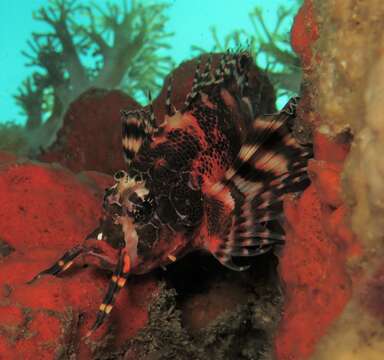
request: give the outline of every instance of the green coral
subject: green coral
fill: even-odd
[[[277,92],[277,98],[290,97],[299,93],[302,76],[302,73],[299,59],[291,48],[290,43],[289,34],[286,29],[287,25],[291,23],[293,18],[302,2],[302,0],[295,0],[296,5],[292,7],[280,6],[277,11],[277,21],[272,29],[268,27],[264,19],[263,11],[261,7],[257,6],[248,14],[253,28],[252,34],[243,29],[236,30],[224,36],[222,41],[215,27],[210,29],[214,44],[211,51],[220,52],[224,52],[231,48],[236,49],[246,47],[252,54],[258,67],[264,70],[268,75]],[[193,46],[191,50],[199,52],[206,52],[207,50],[197,46]]]
[[[150,3],[132,0],[122,0],[118,4],[107,1],[101,7],[97,3],[74,0],[50,0],[47,5],[42,7],[34,13],[34,18],[46,25],[47,31],[33,33],[28,43],[28,50],[22,53],[29,61],[27,65],[34,69],[32,74],[19,87],[14,97],[26,118],[26,129],[35,131],[33,137],[40,139],[32,144],[23,144],[15,150],[19,153],[32,154],[39,150],[35,147],[46,147],[52,142],[57,131],[61,125],[62,117],[69,104],[86,90],[92,87],[108,89],[122,89],[139,101],[147,91],[155,92],[159,90],[161,79],[173,68],[173,62],[169,56],[164,55],[164,50],[169,49],[168,38],[173,35],[166,30],[168,4],[158,2]],[[0,138],[10,135],[15,128],[2,128]],[[7,147],[2,140],[2,147],[8,150],[14,150],[14,146]],[[24,136],[15,132],[15,137],[19,139]]]

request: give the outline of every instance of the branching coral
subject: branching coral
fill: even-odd
[[[165,12],[169,5],[162,3],[157,3],[146,5],[138,1],[122,0],[119,5],[107,1],[103,7],[93,3],[85,3],[77,0],[50,0],[49,5],[41,7],[34,15],[35,19],[47,25],[47,32],[32,33],[32,38],[28,43],[29,50],[22,53],[30,60],[27,65],[35,68],[34,72],[19,88],[15,98],[27,118],[26,127],[30,130],[39,130],[38,134],[32,134],[45,140],[40,146],[45,146],[52,142],[53,136],[60,126],[63,113],[71,101],[88,88],[95,87],[108,89],[119,88],[128,92],[131,96],[138,97],[144,92],[158,90],[160,81],[172,66],[172,60],[167,56],[161,55],[161,51],[168,48],[167,39],[172,35],[166,31],[165,26],[167,19]]]
[[[270,79],[277,91],[277,97],[286,96],[291,96],[299,92],[301,80],[301,69],[299,59],[291,49],[289,39],[289,35],[285,28],[289,20],[292,19],[297,9],[280,6],[277,12],[277,20],[272,29],[266,23],[264,17],[262,7],[256,6],[249,15],[250,20],[253,28],[253,34],[249,34],[246,30],[242,29],[233,31],[225,36],[223,41],[221,41],[215,27],[210,28],[214,43],[212,51],[216,51],[223,52],[231,48],[239,48],[248,46],[254,57],[258,66],[266,71]],[[199,52],[204,52],[205,50],[198,46],[193,46],[192,49]],[[296,0],[297,5],[301,5],[301,0]]]

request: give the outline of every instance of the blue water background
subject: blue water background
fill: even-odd
[[[248,15],[255,6],[262,6],[264,16],[267,26],[273,27],[277,18],[277,9],[280,4],[289,7],[297,7],[297,1],[293,0],[175,0],[168,1],[171,5],[168,11],[169,19],[168,30],[174,33],[171,43],[172,47],[169,51],[169,55],[174,59],[176,65],[183,61],[192,57],[191,46],[198,45],[207,49],[212,48],[213,41],[209,28],[214,25],[220,38],[222,38],[232,30],[243,29],[252,33],[252,26]],[[33,68],[25,66],[27,59],[21,54],[21,50],[27,50],[27,42],[33,31],[42,32],[47,30],[47,25],[33,19],[32,13],[40,7],[48,4],[48,0],[0,0],[0,122],[10,121],[21,124],[25,121],[25,117],[17,106],[12,96],[25,78],[33,72]],[[293,19],[289,19],[283,26],[284,31],[289,32]],[[97,3],[104,5],[105,1],[98,0]],[[281,104],[286,100],[280,99]]]

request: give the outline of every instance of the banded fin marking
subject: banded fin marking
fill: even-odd
[[[230,75],[231,64],[229,54],[225,53],[220,59],[218,67],[215,72],[214,82],[217,83],[223,82],[225,77],[226,76]]]
[[[272,246],[269,246],[265,247],[261,247],[249,249],[245,247],[241,248],[235,248],[231,251],[231,255],[237,257],[249,257],[261,255],[268,252],[272,249]]]
[[[201,75],[201,82],[203,83],[207,82],[210,78],[211,77],[212,63],[212,58],[213,60],[212,54],[209,54],[208,58],[205,64],[203,71]]]
[[[192,104],[199,94],[212,94],[212,86],[217,86],[225,85],[226,81],[232,79],[240,88],[240,92],[242,95],[244,87],[247,82],[247,67],[243,59],[251,59],[250,54],[245,52],[235,53],[226,52],[225,54],[222,54],[214,68],[212,66],[213,58],[211,53],[205,63],[202,72],[200,68],[201,56],[198,61],[191,90],[186,97],[184,105],[181,112],[185,112],[190,110]],[[225,90],[225,86],[223,86],[223,90]]]
[[[280,112],[283,113],[284,113],[290,116],[295,116],[297,107],[300,100],[300,96],[296,96],[296,97],[291,98],[289,102],[284,106]]]
[[[67,250],[53,265],[37,274],[30,280],[26,283],[30,284],[32,283],[44,275],[51,275],[56,276],[60,275],[71,267],[79,256],[84,256],[89,254],[98,256],[94,253],[92,248],[87,246],[85,245],[78,245]],[[86,236],[84,240],[96,239],[99,241],[105,241],[106,239],[103,234],[103,229],[99,226]],[[100,221],[101,224],[101,218]]]
[[[165,105],[165,114],[168,116],[173,116],[175,113],[176,112],[174,107],[172,104],[171,99],[173,83],[173,78],[174,77],[170,76],[169,81],[167,88],[166,98]]]
[[[201,76],[200,67],[201,61],[201,57],[199,57],[197,61],[191,91],[187,94],[182,111],[183,112],[184,112],[190,107],[191,103],[195,98],[197,96],[199,87],[200,87],[200,83],[199,83]]]
[[[76,258],[83,253],[87,251],[81,244],[70,249],[64,253],[61,258],[50,267],[42,271],[35,276],[30,280],[26,283],[30,284],[34,282],[42,276],[45,275],[51,275],[56,276],[67,270],[73,263]]]
[[[232,269],[241,270],[245,269],[235,265],[232,257],[254,256],[267,252],[276,246],[284,243],[284,233],[280,221],[282,217],[282,200],[286,194],[302,191],[309,183],[307,172],[307,162],[312,156],[312,150],[299,144],[295,139],[290,131],[288,122],[294,114],[289,109],[295,109],[295,104],[291,105],[287,104],[284,111],[264,119],[258,118],[254,120],[253,127],[234,161],[232,166],[218,183],[212,185],[208,195],[213,201],[220,203],[221,212],[218,216],[221,224],[220,229],[212,228],[208,220],[208,240],[205,245],[224,265]],[[210,243],[209,236],[214,236],[214,246]],[[232,220],[225,226],[225,217]]]
[[[156,119],[154,111],[152,97],[151,92],[152,91],[148,90],[148,95],[147,93],[148,98],[149,108],[149,122],[152,127],[152,128],[156,127]]]
[[[121,113],[122,117],[122,144],[125,161],[129,164],[131,163],[145,141],[149,141],[154,133],[155,129],[153,110],[152,113],[146,109],[127,111],[123,110]]]

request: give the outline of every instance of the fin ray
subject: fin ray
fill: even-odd
[[[210,196],[217,202],[221,204],[222,213],[219,218],[221,225],[220,229],[209,228],[208,220],[208,234],[212,230],[216,241],[216,247],[207,246],[223,264],[231,268],[235,267],[231,259],[232,256],[255,256],[266,252],[284,243],[284,233],[281,222],[283,216],[282,201],[286,194],[299,192],[305,189],[309,182],[307,174],[307,162],[312,156],[312,149],[299,144],[291,133],[288,122],[296,115],[292,112],[296,109],[296,97],[293,105],[287,104],[280,113],[262,118],[255,119],[251,130],[232,165],[226,172],[222,179],[211,187]],[[225,216],[231,219],[224,227]]]
[[[155,120],[152,105],[150,105],[148,110],[144,109],[129,111],[124,110],[121,112],[122,120],[122,144],[125,161],[126,161],[128,165],[132,162],[136,155],[139,151],[144,142],[150,140],[155,130],[155,126],[154,122]]]

